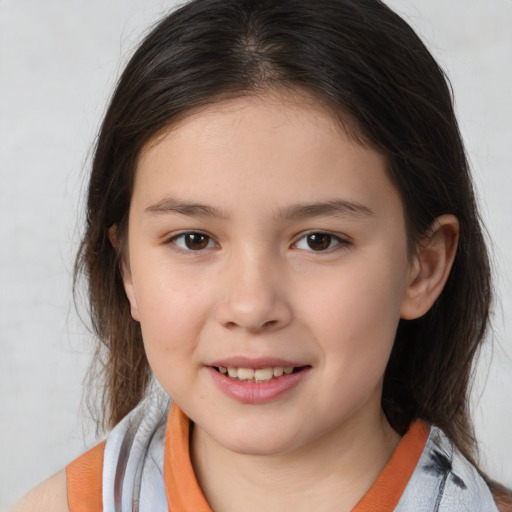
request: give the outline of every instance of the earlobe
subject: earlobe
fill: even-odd
[[[420,243],[411,266],[410,279],[405,294],[401,310],[401,319],[414,319],[423,316],[432,306],[440,294],[447,280],[456,254],[459,232],[459,223],[456,217],[452,215],[442,215],[436,219],[429,233]]]
[[[120,264],[120,270],[126,295],[130,304],[132,318],[136,321],[140,321],[136,298],[135,295],[132,277],[130,268],[125,256],[122,256]],[[115,250],[119,252],[119,242],[117,234],[117,225],[113,225],[108,229],[108,234],[110,242]]]
[[[132,318],[136,321],[140,322],[140,317],[138,309],[131,271],[127,262],[125,258],[123,258],[120,264],[120,269],[126,295],[130,304],[131,314]]]
[[[113,248],[117,250],[118,249],[117,228],[117,224],[113,224],[108,230],[108,234],[109,240]]]

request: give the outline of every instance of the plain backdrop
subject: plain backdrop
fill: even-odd
[[[108,97],[125,62],[148,27],[175,4],[161,0],[0,0],[0,507],[62,467],[96,441],[86,409],[81,406],[82,382],[91,354],[91,338],[74,310],[71,293],[71,270],[79,238],[87,160]],[[452,80],[461,127],[475,175],[482,211],[491,236],[500,301],[496,308],[493,349],[489,344],[477,369],[477,382],[473,394],[474,415],[484,468],[496,478],[512,487],[512,250],[510,193],[512,189],[512,0],[390,0],[386,3],[400,12],[417,29]]]

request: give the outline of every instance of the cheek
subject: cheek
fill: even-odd
[[[314,330],[323,355],[320,364],[327,384],[318,388],[331,390],[327,393],[321,394],[315,398],[328,410],[332,410],[334,402],[339,413],[348,415],[356,410],[371,397],[380,397],[382,380],[393,345],[399,319],[398,308],[398,294],[390,293],[389,281],[376,279],[370,272],[342,279],[329,295],[329,300],[324,301],[316,309],[317,314],[311,319],[315,322]]]
[[[141,328],[145,347],[148,358],[152,367],[164,364],[167,365],[174,360],[181,354],[191,356],[198,342],[199,336],[208,314],[208,295],[202,287],[195,286],[193,280],[185,279],[175,272],[166,272],[165,270],[153,271],[146,269],[143,273],[134,277]]]
[[[362,372],[371,373],[375,371],[383,372],[390,354],[399,320],[404,291],[404,267],[400,261],[390,264],[391,259],[386,259],[387,265],[380,265],[379,260],[352,266],[350,272],[340,272],[339,278],[330,280],[324,284],[328,292],[309,294],[309,299],[315,303],[310,317],[316,326],[312,329],[318,333],[318,338],[322,340],[325,361],[327,365],[331,362],[343,367],[347,372]]]

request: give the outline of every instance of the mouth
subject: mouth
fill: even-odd
[[[261,404],[277,400],[285,396],[294,389],[300,387],[302,382],[307,381],[308,375],[312,369],[312,365],[302,365],[297,362],[276,358],[257,358],[233,357],[211,363],[208,368],[213,381],[220,390],[229,397],[239,402],[247,404]]]
[[[214,366],[213,369],[232,380],[236,381],[260,383],[270,382],[292,374],[297,373],[306,369],[306,366],[286,366],[288,367],[278,366],[261,368],[239,367]]]

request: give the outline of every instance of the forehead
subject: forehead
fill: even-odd
[[[350,199],[357,202],[370,192],[374,196],[387,192],[396,193],[386,171],[387,163],[384,155],[361,143],[321,104],[307,95],[292,93],[275,93],[235,98],[214,103],[182,119],[150,141],[140,154],[136,171],[134,196],[143,197],[146,202],[156,202],[166,194],[188,198],[192,195],[205,204],[217,200],[225,207],[238,198],[245,195],[248,202],[263,207],[270,199],[278,206],[287,207],[290,202],[324,201],[337,194],[352,195]]]
[[[236,120],[237,114],[242,117],[252,109],[263,111],[269,109],[277,113],[295,114],[296,118],[302,117],[310,122],[317,123],[318,128],[332,131],[337,134],[341,131],[344,136],[361,145],[371,147],[382,153],[371,143],[361,129],[356,119],[340,107],[323,98],[318,98],[313,94],[303,89],[297,88],[287,88],[276,86],[276,88],[268,88],[253,92],[249,91],[240,93],[222,95],[190,111],[180,114],[165,127],[157,132],[143,147],[138,156],[138,162],[152,148],[170,136],[177,138],[186,134],[187,130],[193,130],[195,126],[205,126],[222,118],[227,122],[231,119]],[[273,118],[266,118],[271,122]],[[253,124],[257,120],[252,118]]]

